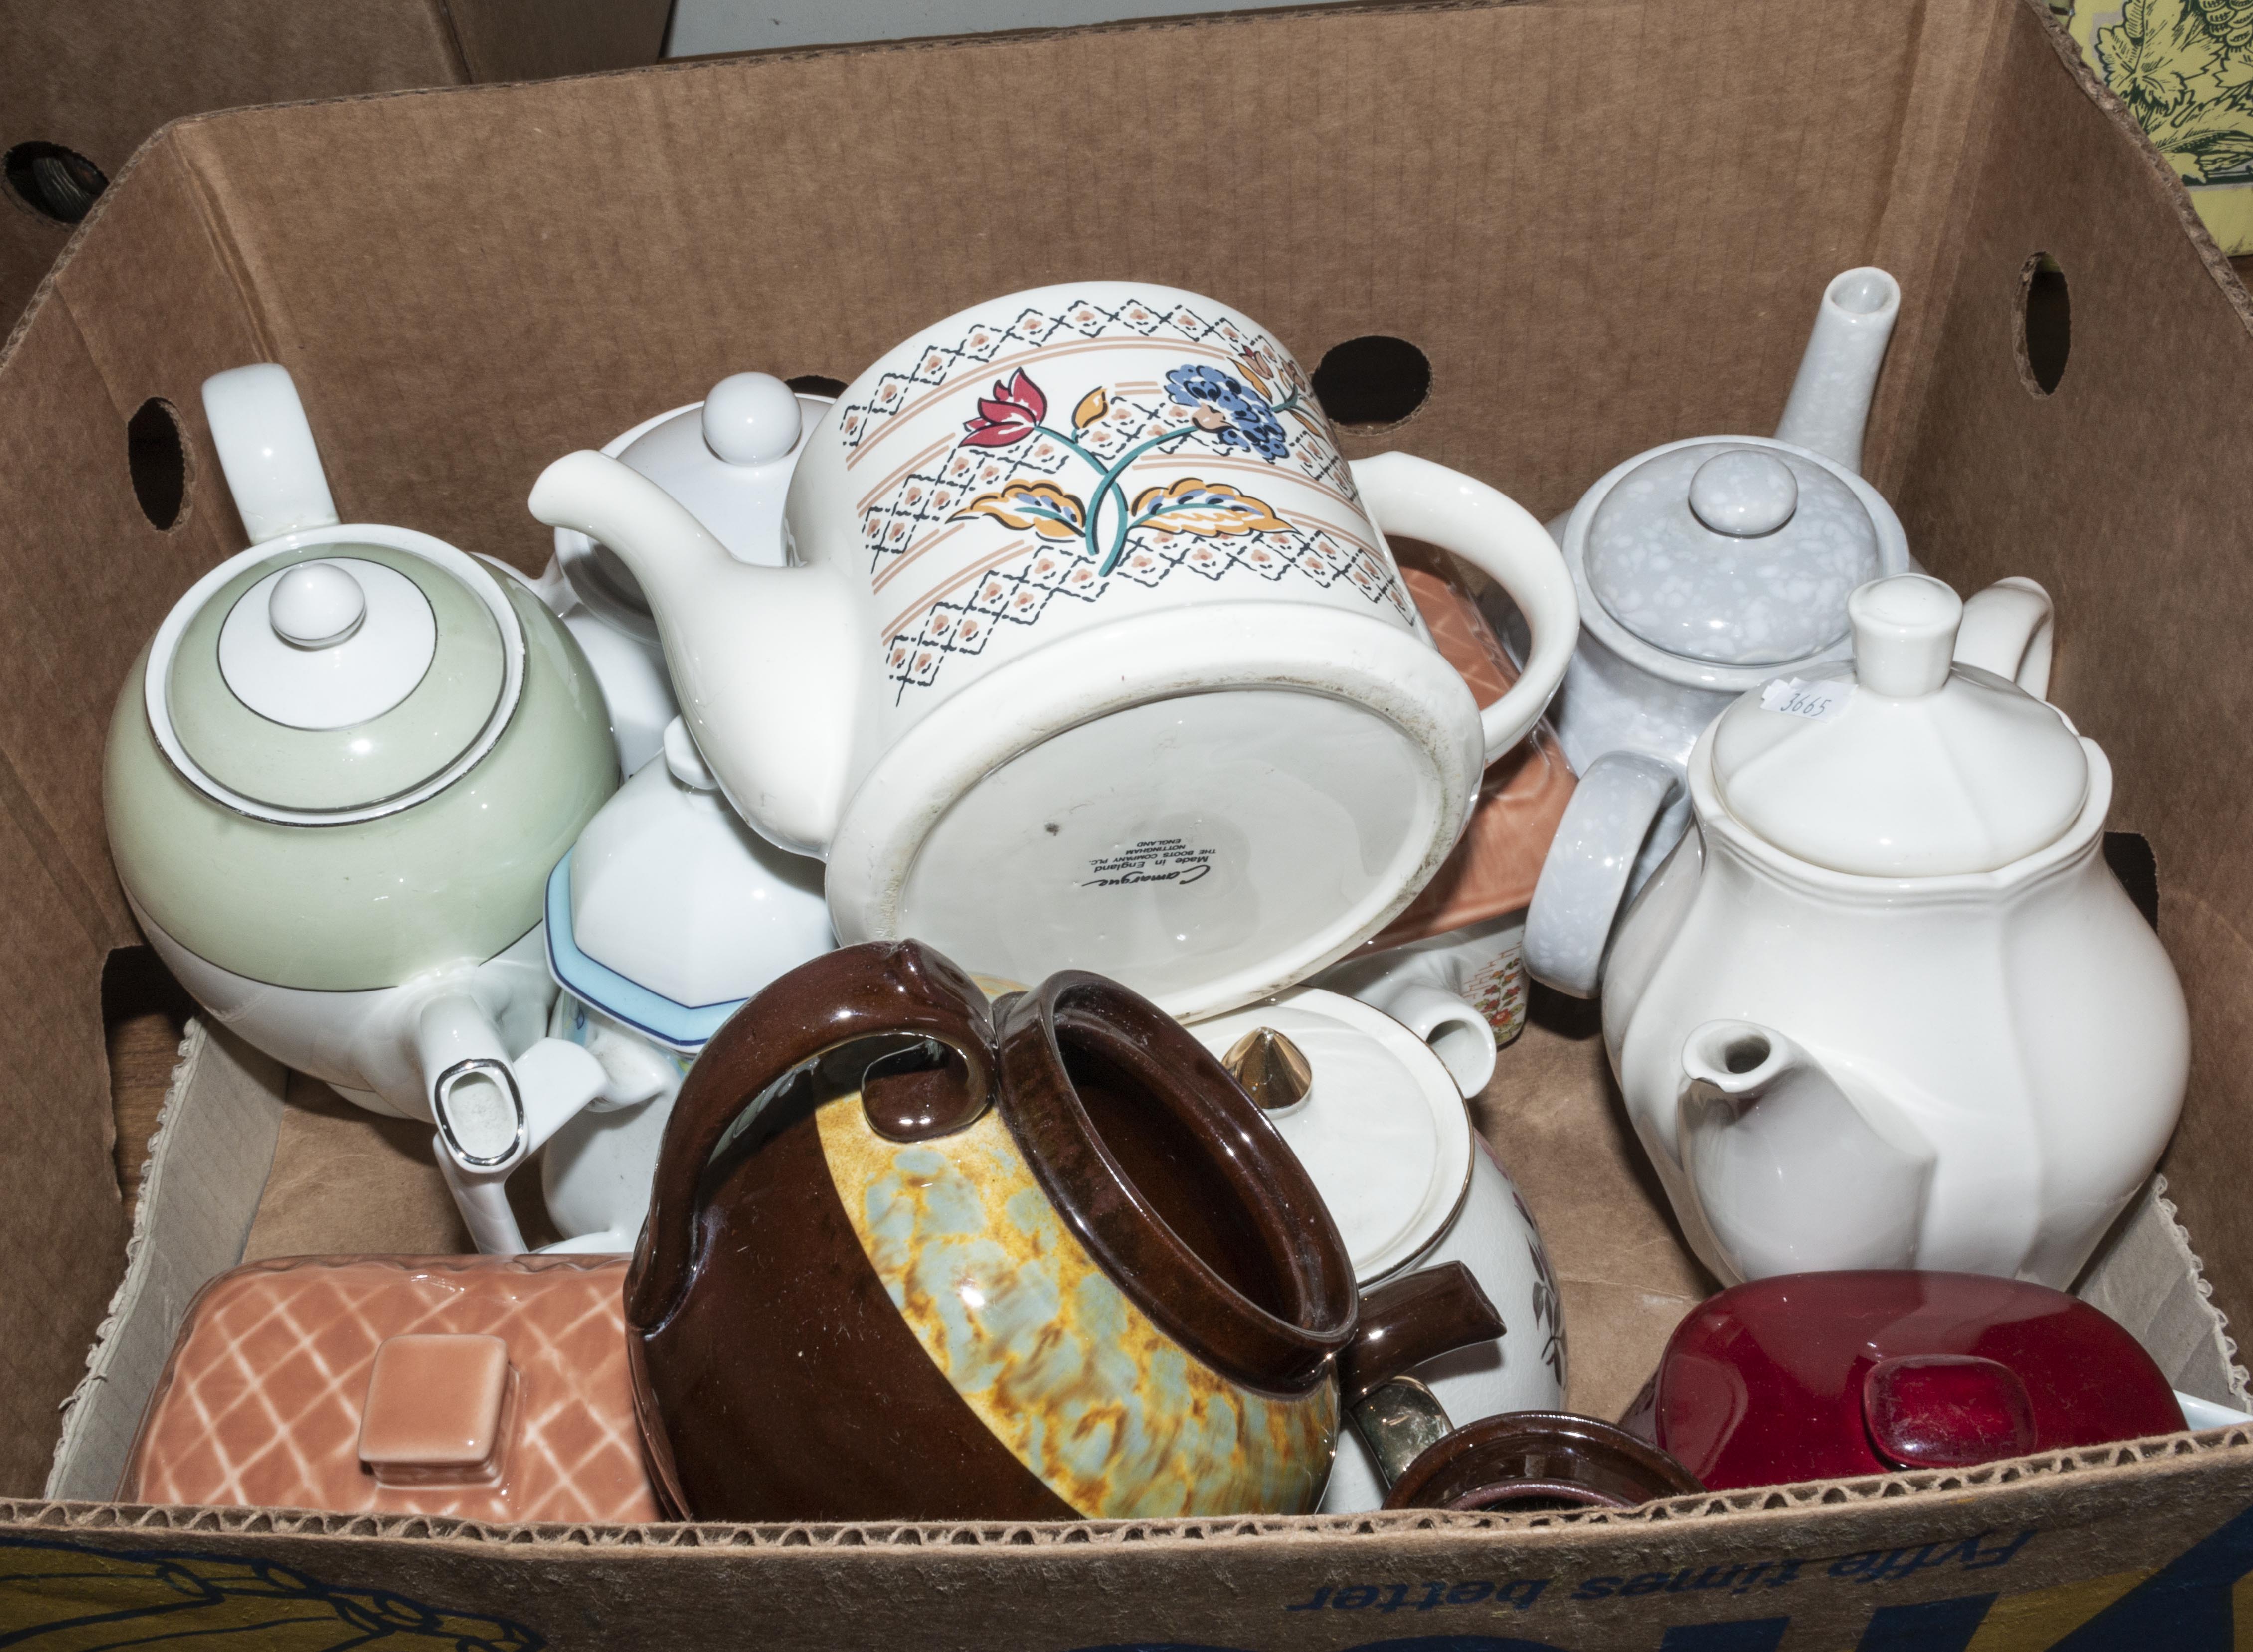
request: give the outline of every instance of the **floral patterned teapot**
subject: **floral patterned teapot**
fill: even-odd
[[[583,532],[617,553],[648,597],[687,721],[727,798],[775,843],[827,860],[827,899],[843,943],[920,935],[982,972],[1028,981],[1069,965],[1113,975],[1183,1017],[1229,1009],[1301,979],[1377,933],[1440,868],[1465,826],[1486,766],[1528,734],[1562,676],[1579,624],[1571,581],[1540,524],[1492,487],[1401,453],[1348,465],[1300,367],[1261,326],[1212,299],[1140,284],[1089,282],[1002,297],[938,323],[881,359],[839,398],[806,442],[785,506],[794,566],[747,568],[659,488],[617,461],[579,452],[550,466],[530,498],[540,520]],[[1500,582],[1531,622],[1531,650],[1518,683],[1482,708],[1434,646],[1385,542],[1389,531],[1437,543]]]

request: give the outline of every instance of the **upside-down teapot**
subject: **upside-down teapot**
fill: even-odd
[[[877,360],[824,413],[797,463],[783,513],[792,566],[747,567],[662,489],[617,460],[582,451],[555,462],[530,495],[534,516],[600,540],[627,567],[649,601],[685,720],[727,798],[770,840],[827,861],[826,895],[842,943],[920,936],[981,973],[1028,981],[1071,966],[1112,975],[1184,1018],[1223,1011],[1294,983],[1354,949],[1403,910],[1454,850],[1490,763],[1528,734],[1561,676],[1578,626],[1570,580],[1541,525],[1493,487],[1403,453],[1348,464],[1302,372],[1263,327],[1210,298],[1137,283],[1096,282],[1011,295],[940,322]],[[1521,680],[1482,708],[1433,642],[1386,545],[1386,533],[1411,534],[1466,559],[1511,591],[1533,638]]]
[[[2179,1114],[2188,1067],[2188,1013],[2169,958],[2101,857],[2112,779],[2104,754],[2054,708],[1994,673],[1950,659],[1964,605],[1941,581],[1908,574],[1864,585],[1852,596],[1852,670],[1775,683],[1743,696],[1700,736],[1688,763],[1693,825],[1623,919],[1604,981],[1604,1037],[1631,1117],[1700,1258],[1726,1281],[1824,1269],[1913,1267],[1996,1274],[2064,1288],[2155,1164]]]

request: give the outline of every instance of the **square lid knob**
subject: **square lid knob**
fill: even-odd
[[[501,1478],[514,1383],[505,1340],[483,1335],[405,1335],[385,1339],[374,1356],[359,1434],[359,1456],[382,1486],[494,1484]]]
[[[2017,1373],[1998,1362],[1971,1356],[1929,1355],[1880,1359],[1865,1375],[1862,1391],[1865,1419],[1872,1446],[1879,1456],[1900,1467],[1964,1467],[2026,1453],[2036,1448],[2037,1435],[2028,1394]]]

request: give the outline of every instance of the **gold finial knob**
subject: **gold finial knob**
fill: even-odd
[[[1310,1064],[1301,1050],[1283,1034],[1272,1028],[1259,1027],[1243,1035],[1227,1052],[1222,1062],[1259,1106],[1266,1111],[1280,1111],[1305,1098],[1314,1084]]]

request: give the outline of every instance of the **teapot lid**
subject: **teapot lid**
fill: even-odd
[[[1743,695],[1717,721],[1711,735],[1714,786],[1728,814],[1764,840],[1797,859],[1838,872],[1880,877],[1926,877],[1992,871],[2057,842],[2075,822],[2089,796],[2091,770],[2082,742],[2059,712],[1997,674],[1950,659],[1964,605],[1944,582],[1909,573],[1873,582],[1854,591],[1848,603],[1854,647],[1853,673],[1773,682]]]
[[[194,785],[239,812],[285,824],[336,825],[401,811],[450,785],[485,754],[512,714],[522,685],[526,647],[520,624],[494,575],[459,551],[424,534],[390,529],[350,530],[281,550],[256,546],[213,569],[173,607],[150,646],[145,704],[153,735],[171,762]]]
[[[1188,1030],[1224,1062],[1240,1045],[1274,1047],[1255,1035],[1270,1028],[1303,1058],[1308,1084],[1261,1095],[1262,1085],[1248,1084],[1321,1193],[1348,1247],[1357,1279],[1364,1287],[1412,1262],[1438,1241],[1460,1209],[1469,1186],[1473,1151],[1469,1118],[1461,1097],[1440,1057],[1407,1027],[1359,1000],[1319,988],[1295,988],[1238,1011],[1191,1025]],[[1280,1064],[1295,1069],[1286,1049]]]
[[[1817,456],[1780,443],[1737,440],[1669,446],[1628,471],[1598,501],[1589,524],[1583,561],[1589,589],[1608,613],[1638,639],[1679,657],[1723,666],[1773,666],[1816,655],[1844,638],[1847,595],[1882,572],[1879,530],[1852,486]]]
[[[582,1000],[675,1049],[698,1049],[743,1001],[780,975],[837,944],[825,901],[821,862],[779,849],[750,830],[722,798],[682,720],[676,717],[665,731],[662,753],[641,768],[595,815],[551,879],[548,904],[550,963],[558,981]]]

